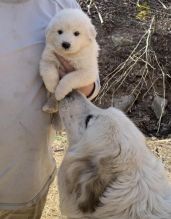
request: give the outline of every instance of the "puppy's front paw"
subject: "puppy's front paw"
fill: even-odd
[[[45,86],[47,90],[51,93],[55,93],[56,85],[57,87],[57,82],[55,81],[47,81],[49,82],[45,82]]]
[[[48,99],[46,103],[42,108],[43,112],[50,113],[54,113],[58,112],[58,103],[54,95],[51,95]]]
[[[65,89],[67,88],[59,85],[58,85],[55,92],[55,96],[58,101],[62,100],[66,95],[72,91],[73,90],[67,89]]]

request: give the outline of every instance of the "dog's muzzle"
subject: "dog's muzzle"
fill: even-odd
[[[76,91],[74,91],[69,94],[62,100],[60,101],[59,106],[59,113],[65,128],[70,143],[76,143],[81,137],[84,131],[85,127],[85,120],[86,118],[90,113],[93,107],[91,106],[93,106],[83,95]]]
[[[80,104],[80,102],[85,103],[87,102],[86,98],[79,92],[75,91],[73,91],[69,93],[69,95],[68,93],[62,101],[61,99],[59,106],[60,104],[60,108],[66,107],[66,104],[69,108],[70,107],[69,105],[75,104],[74,105],[76,104],[72,102],[78,102],[76,103]]]

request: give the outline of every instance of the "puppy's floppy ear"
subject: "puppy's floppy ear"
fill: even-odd
[[[68,166],[66,183],[68,187],[68,191],[71,195],[71,193],[76,196],[78,208],[81,212],[86,213],[91,212],[89,213],[95,212],[96,208],[101,206],[100,198],[103,194],[112,181],[114,181],[117,176],[111,171],[113,164],[113,156],[102,158],[97,162],[95,164],[93,157],[89,156],[81,158],[72,161]]]
[[[46,26],[45,33],[45,39],[47,40],[50,28],[50,26],[48,26],[47,28]]]
[[[96,38],[97,33],[95,28],[93,24],[90,24],[88,28],[88,36],[90,40],[92,40]]]
[[[48,37],[51,29],[52,29],[55,21],[56,21],[56,17],[54,17],[50,22],[46,28],[45,31],[45,35],[46,41]]]

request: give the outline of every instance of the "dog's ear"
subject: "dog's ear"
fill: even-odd
[[[58,16],[56,16],[53,18],[52,19],[48,25],[45,30],[45,37],[47,41],[47,37],[48,38],[50,33],[56,22],[57,18],[56,17]]]
[[[89,29],[88,32],[88,36],[90,40],[92,40],[96,38],[97,33],[95,28],[94,25],[90,24],[88,28]]]
[[[72,194],[76,196],[78,208],[81,212],[86,213],[90,212],[91,213],[95,211],[97,207],[99,207],[103,204],[100,202],[100,198],[103,194],[108,186],[114,181],[117,176],[111,171],[112,169],[113,161],[113,157],[109,157],[101,158],[98,162],[94,162],[93,158],[90,156],[82,158],[80,158],[72,161],[68,166],[66,184],[68,187],[68,193]]]
[[[48,26],[47,28],[46,26],[45,33],[45,39],[47,40],[50,28],[50,26]]]

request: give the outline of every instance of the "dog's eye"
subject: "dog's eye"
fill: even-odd
[[[75,31],[74,34],[75,36],[79,36],[81,34],[77,31]]]
[[[85,122],[86,129],[88,126],[89,121],[93,118],[93,114],[92,116],[91,114],[87,116]]]
[[[64,32],[62,30],[58,30],[58,34],[60,35]]]

